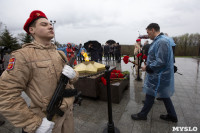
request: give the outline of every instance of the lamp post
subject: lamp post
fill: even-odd
[[[56,20],[52,21],[51,19],[50,22],[53,26],[54,34],[54,43],[56,43],[55,32],[54,25],[56,22]]]

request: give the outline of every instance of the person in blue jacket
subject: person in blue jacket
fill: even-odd
[[[169,44],[173,42],[169,39],[170,38],[160,33],[160,29],[159,25],[155,23],[150,23],[146,29],[149,37],[153,41],[149,49],[148,54],[147,61],[146,65],[142,66],[142,70],[147,72],[144,83],[143,92],[146,93],[146,96],[143,108],[140,112],[136,114],[132,114],[131,116],[133,120],[146,120],[149,112],[153,105],[156,96],[157,97],[162,98],[162,102],[163,101],[167,111],[167,115],[160,115],[160,118],[167,121],[177,122],[178,121],[176,113],[172,102],[170,98],[173,95],[174,91],[174,68],[173,53],[171,44]]]
[[[62,48],[57,48],[57,50],[63,51],[67,57],[67,54],[66,47],[60,47]]]
[[[81,55],[81,51],[84,50],[84,52],[87,52],[87,50],[83,47],[82,46],[77,55],[79,61],[80,59],[81,63],[84,59],[83,55]]]

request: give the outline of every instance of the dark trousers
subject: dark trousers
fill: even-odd
[[[119,60],[119,54],[117,53],[115,53],[115,60]]]
[[[112,56],[113,60],[115,59],[114,54],[115,53],[110,53],[110,61]]]
[[[121,58],[120,53],[115,53],[115,59],[119,64],[121,60]]]
[[[110,58],[109,53],[104,53],[105,60],[109,60]]]
[[[99,55],[99,60],[102,61],[102,56],[104,55],[100,54]]]
[[[83,55],[79,55],[78,58],[78,60],[82,62],[84,59]]]
[[[143,107],[140,113],[139,114],[140,116],[145,117],[147,116],[153,105],[155,98],[156,97],[146,94],[145,102]],[[170,98],[162,98],[163,101],[166,109],[169,116],[177,117],[173,104]]]

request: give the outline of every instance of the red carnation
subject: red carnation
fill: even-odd
[[[141,55],[142,57],[142,53],[138,53],[140,54],[137,54],[138,59]]]
[[[129,56],[124,56],[123,59],[123,60],[126,65],[129,61]]]
[[[117,75],[114,73],[113,72],[110,76],[110,79],[117,78]]]
[[[118,76],[118,78],[123,78],[125,76],[121,73],[119,73]]]
[[[148,57],[144,54],[142,58],[143,59],[145,59],[146,61],[147,58]]]
[[[114,71],[113,69],[111,73],[117,73],[117,70],[115,68]]]
[[[121,73],[121,71],[120,70],[116,70],[116,73]]]
[[[106,87],[107,84],[106,79],[103,77],[101,77],[102,84],[103,83]]]

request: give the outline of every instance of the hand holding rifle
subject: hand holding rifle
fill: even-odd
[[[52,120],[54,115],[57,114],[60,116],[63,116],[64,114],[64,113],[60,108],[61,105],[64,97],[72,97],[77,95],[78,93],[79,92],[75,89],[65,89],[67,84],[69,80],[74,78],[76,75],[76,73],[72,67],[73,64],[75,59],[76,59],[77,54],[81,47],[81,45],[79,45],[79,50],[76,51],[75,56],[70,59],[69,64],[64,66],[59,82],[51,99],[48,105],[46,110],[47,114],[47,120],[51,121]],[[63,59],[65,60],[64,56]]]

